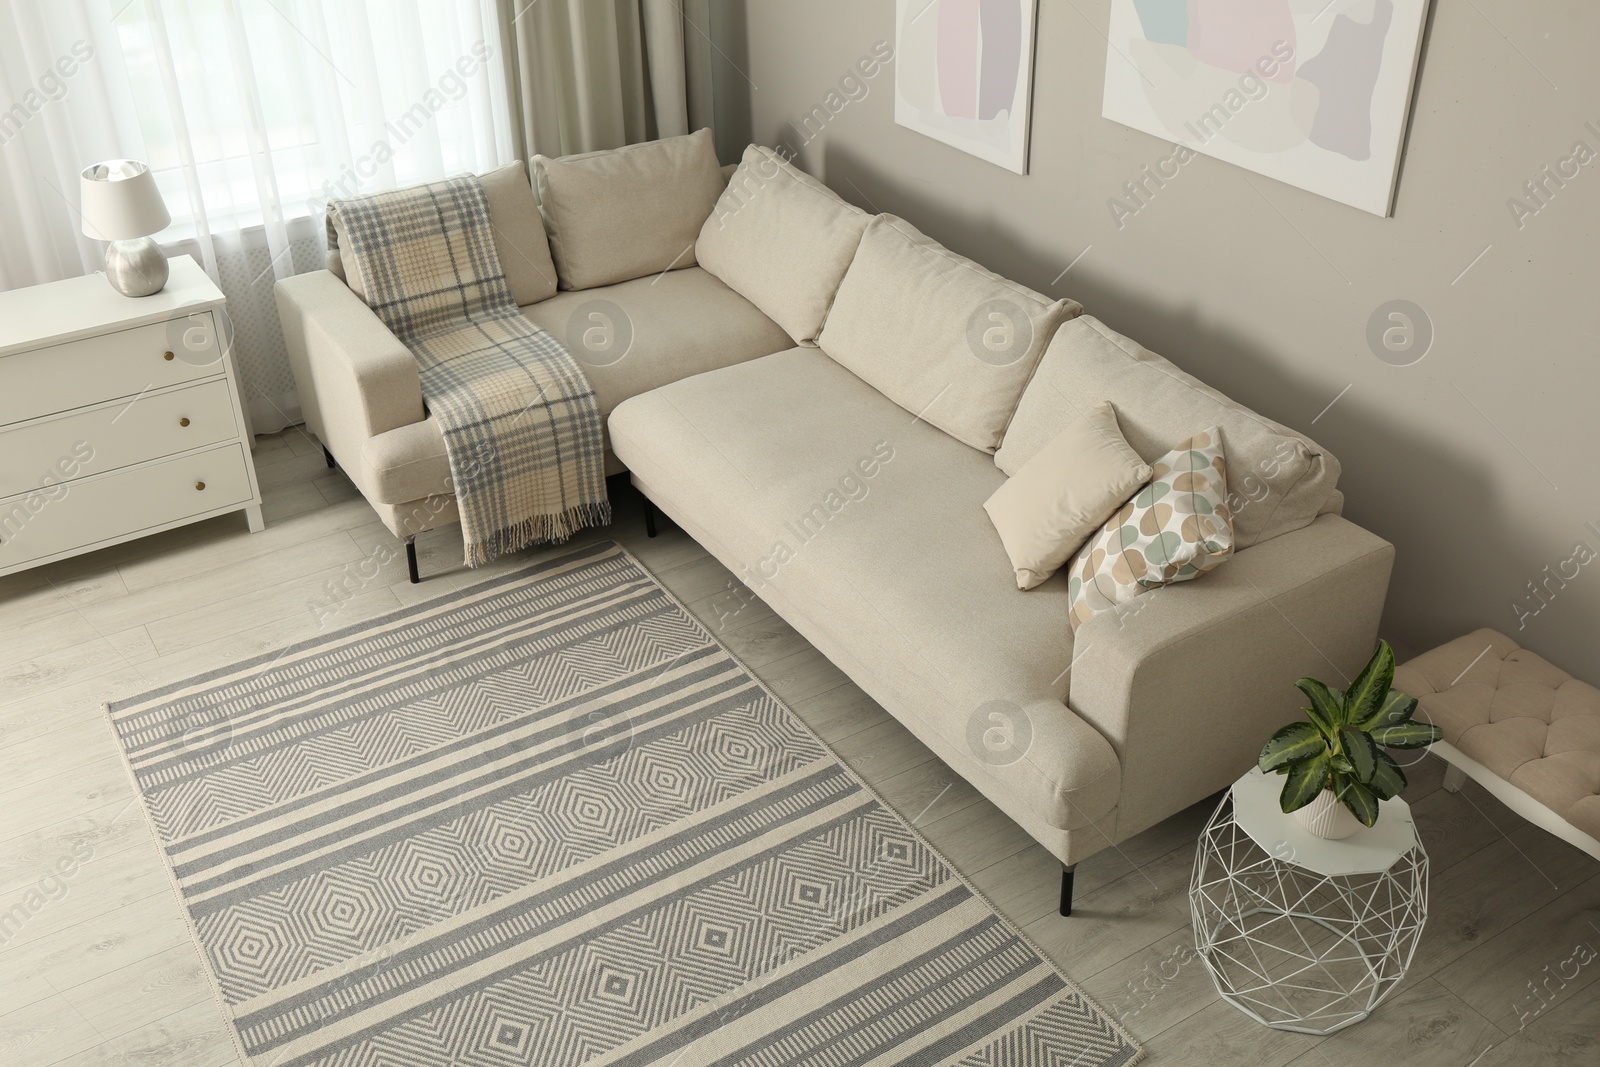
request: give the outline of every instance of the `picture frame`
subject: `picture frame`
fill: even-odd
[[[1037,0],[896,0],[895,123],[1023,176],[1028,174]]]
[[[1246,5],[1234,0],[1111,0],[1102,116],[1200,153],[1383,217],[1392,213],[1429,0],[1267,0]]]

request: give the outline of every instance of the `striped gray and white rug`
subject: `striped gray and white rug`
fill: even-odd
[[[262,1067],[501,1065],[1006,1065],[1127,1065],[1143,1054],[621,548],[606,543],[307,644],[111,705],[109,714],[242,1054]]]

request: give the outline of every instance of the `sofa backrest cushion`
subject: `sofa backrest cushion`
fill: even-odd
[[[535,182],[562,290],[582,290],[696,265],[695,240],[725,186],[709,129],[689,135],[556,159],[535,155],[533,162]]]
[[[516,303],[520,306],[535,304],[551,297],[557,292],[557,276],[544,228],[525,165],[519,160],[480,175],[480,181],[485,191],[495,247]],[[342,222],[335,213],[326,261],[327,269],[344,280],[364,302],[367,298],[358,263],[342,254],[344,235]]]
[[[1253,412],[1088,315],[1063,325],[1049,346],[1023,396],[995,459],[1002,471],[1013,475],[1068,424],[1104,400],[1113,403],[1124,438],[1148,462],[1154,462],[1178,443],[1213,426],[1222,429],[1231,510],[1237,550],[1308,525],[1321,513],[1334,508],[1340,465],[1312,440]]]
[[[479,176],[488,200],[495,247],[516,303],[520,306],[535,304],[554,296],[558,290],[558,276],[537,202],[534,197],[527,169],[520,160]]]
[[[905,409],[974,448],[993,453],[1048,342],[1061,323],[1082,312],[1076,301],[1049,299],[944,248],[898,217],[882,214],[871,221],[836,296],[818,342],[825,353]]]
[[[842,200],[837,194],[766,147],[751,145],[700,233],[695,247],[699,264],[775,320],[799,344],[813,348],[837,291],[872,216]]]

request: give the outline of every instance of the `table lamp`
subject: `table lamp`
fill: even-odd
[[[97,163],[82,171],[81,208],[83,233],[91,239],[109,241],[105,262],[107,279],[118,292],[131,297],[148,296],[160,291],[168,280],[169,268],[166,256],[151,236],[167,227],[172,222],[147,163],[123,159]]]

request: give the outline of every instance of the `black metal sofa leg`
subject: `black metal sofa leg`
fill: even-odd
[[[645,522],[647,537],[654,538],[658,536],[657,520],[658,512],[653,502],[645,498]]]
[[[334,457],[330,450],[324,445],[323,449],[326,465],[329,469],[334,469],[337,465]]]
[[[1059,914],[1065,917],[1071,916],[1075,865],[1063,868]]]
[[[414,535],[405,539],[410,583],[415,584],[420,584],[419,566],[416,552],[415,537]]]

